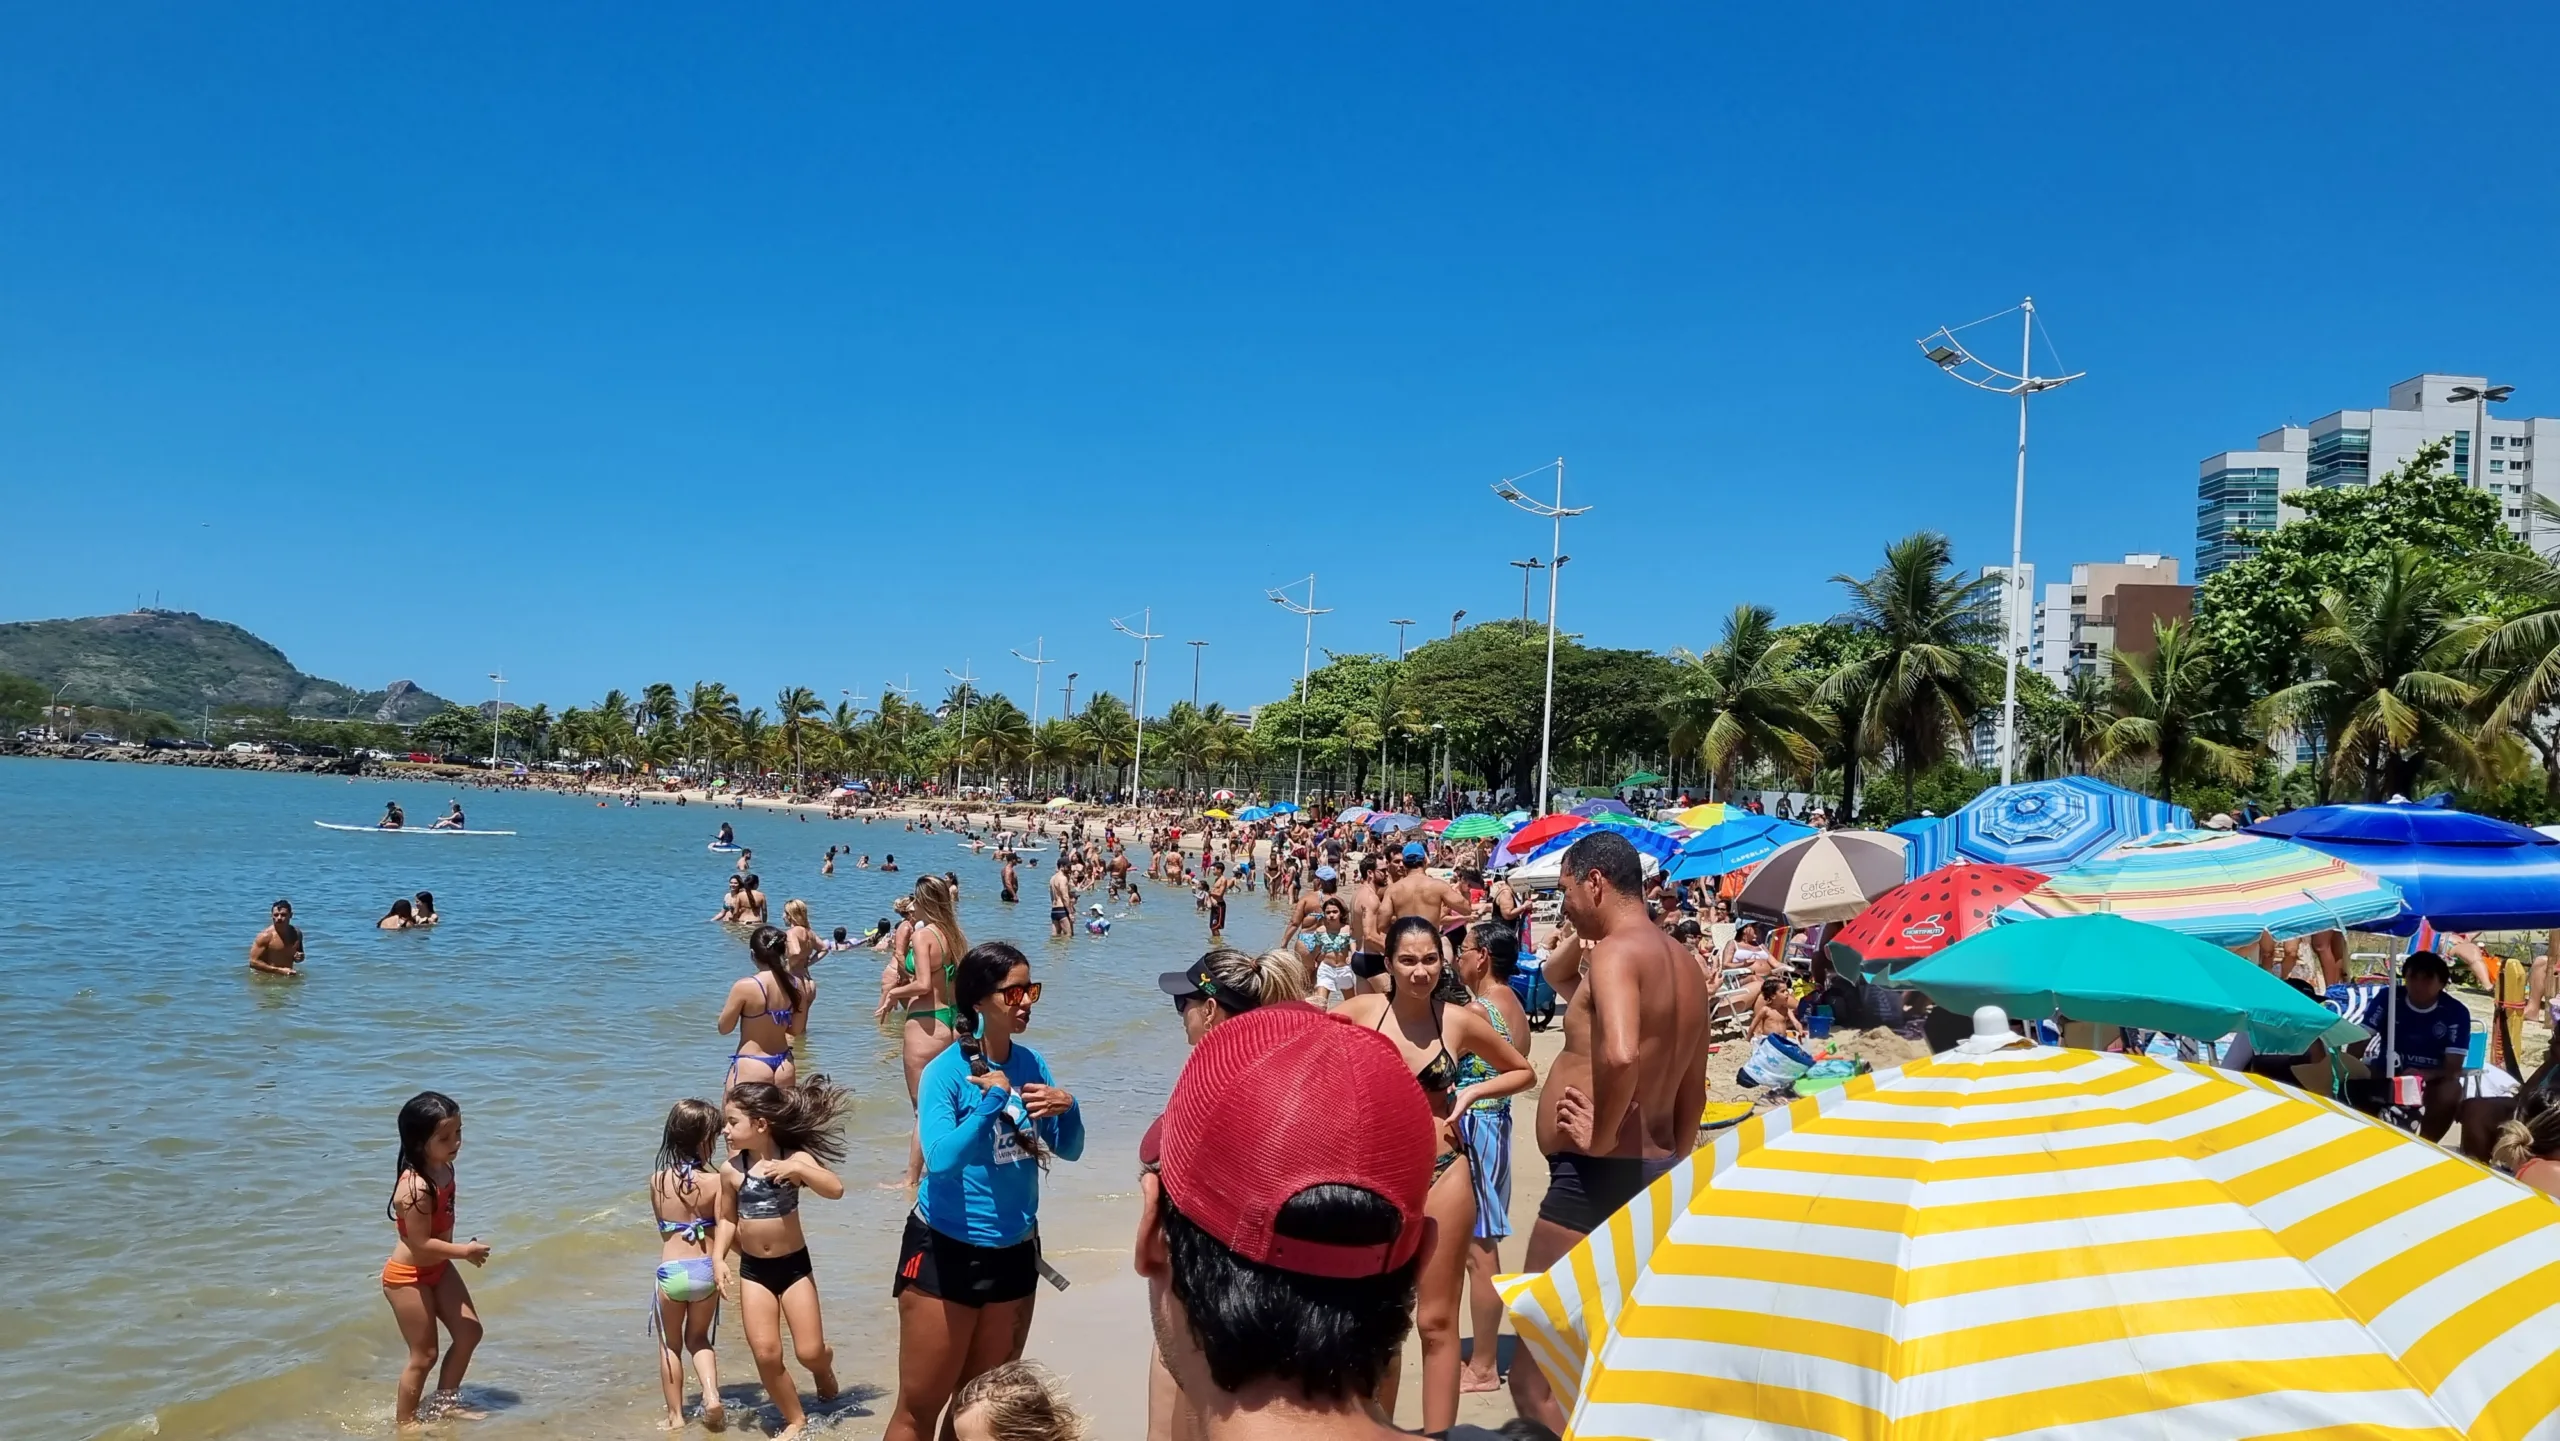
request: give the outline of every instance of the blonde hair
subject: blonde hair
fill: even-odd
[[[949,1404],[952,1417],[983,1406],[987,1432],[998,1441],[1081,1441],[1087,1431],[1085,1420],[1074,1411],[1062,1388],[1045,1368],[1033,1362],[1011,1360],[981,1373],[961,1387]]]
[[[1232,1013],[1285,1000],[1303,999],[1309,986],[1303,963],[1288,951],[1276,949],[1255,956],[1230,947],[1217,947],[1203,953],[1200,963],[1221,990],[1252,999],[1252,1005],[1226,1007]]]
[[[918,878],[912,891],[914,902],[910,914],[916,925],[929,927],[940,933],[945,944],[944,963],[955,964],[968,951],[969,945],[957,921],[953,890],[949,882],[940,875],[927,874]]]
[[[809,924],[808,907],[803,899],[794,898],[787,901],[783,909],[783,914],[788,924],[806,928]]]
[[[2520,1171],[2526,1163],[2539,1159],[2560,1159],[2560,1100],[2549,1093],[2528,1093],[2519,1103],[2514,1116],[2500,1127],[2493,1152],[2494,1162],[2512,1172]]]

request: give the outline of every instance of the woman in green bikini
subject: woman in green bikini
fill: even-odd
[[[905,980],[890,991],[886,1002],[906,1008],[901,1031],[902,1060],[912,1107],[922,1069],[955,1040],[952,979],[958,959],[969,948],[957,920],[953,891],[945,877],[927,874],[915,881],[905,950],[899,961]],[[904,1183],[911,1188],[919,1184],[923,1166],[922,1151],[911,1136],[910,1159]]]

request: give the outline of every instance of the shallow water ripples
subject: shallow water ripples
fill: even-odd
[[[713,1031],[722,988],[748,968],[739,940],[710,923],[729,860],[701,848],[722,817],[753,845],[774,906],[803,895],[820,929],[865,930],[924,866],[960,872],[968,933],[1021,942],[1048,988],[1030,1037],[1084,1102],[1103,1166],[1060,1166],[1050,1180],[1052,1212],[1129,1191],[1126,1159],[1180,1066],[1180,1032],[1153,980],[1199,954],[1200,919],[1169,890],[1105,939],[1046,940],[1043,867],[1024,870],[1024,904],[997,905],[993,865],[942,836],[700,807],[619,807],[554,796],[462,793],[475,826],[519,829],[517,838],[354,835],[317,830],[311,821],[368,822],[394,796],[414,818],[441,811],[444,787],[154,767],[0,759],[0,999],[23,1023],[0,1057],[0,1277],[16,1304],[0,1310],[0,1414],[12,1434],[100,1435],[336,1434],[383,1429],[398,1346],[379,1294],[399,1105],[424,1087],[453,1094],[465,1111],[457,1229],[496,1248],[485,1270],[463,1268],[491,1328],[472,1377],[528,1423],[609,1399],[616,1410],[655,1398],[641,1325],[651,1247],[641,1190],[668,1103],[716,1093],[730,1045]],[[846,1202],[826,1209],[825,1228],[885,1254],[906,1201],[874,1185],[902,1171],[909,1120],[895,1038],[870,1022],[880,957],[863,951],[826,960],[807,1062],[856,1090]],[[307,978],[283,983],[247,973],[245,949],[277,894],[292,897],[308,940]],[[390,899],[432,889],[446,922],[428,933],[372,930]],[[817,870],[829,843],[911,857],[906,875]],[[885,1286],[854,1276],[829,1307],[885,1306]],[[1238,905],[1238,931],[1276,934],[1277,920]]]

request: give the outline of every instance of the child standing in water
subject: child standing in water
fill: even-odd
[[[841,1113],[850,1098],[820,1074],[787,1091],[766,1082],[742,1082],[729,1090],[723,1112],[730,1157],[721,1172],[715,1259],[737,1252],[734,1284],[741,1303],[747,1339],[763,1383],[784,1424],[776,1441],[788,1441],[800,1435],[807,1420],[795,1386],[782,1360],[782,1327],[787,1320],[796,1357],[811,1374],[818,1399],[833,1400],[839,1389],[824,1336],[819,1297],[797,1209],[803,1188],[831,1201],[844,1195],[844,1183],[826,1164],[842,1160]]]
[[[688,1355],[701,1387],[704,1425],[711,1430],[723,1429],[726,1418],[718,1387],[714,1341],[719,1301],[718,1277],[711,1244],[717,1228],[721,1183],[712,1156],[722,1129],[722,1112],[707,1101],[688,1099],[677,1102],[666,1119],[650,1189],[652,1209],[662,1241],[655,1281],[657,1296],[652,1325],[661,1340],[660,1371],[667,1412],[663,1427],[672,1431],[683,1426],[684,1372]]]
[[[386,1209],[398,1236],[382,1274],[382,1286],[409,1352],[395,1394],[395,1423],[400,1430],[414,1429],[422,1419],[482,1419],[459,1404],[459,1385],[484,1331],[465,1283],[450,1267],[454,1259],[484,1265],[492,1248],[477,1240],[454,1242],[455,1198],[454,1164],[462,1138],[459,1104],[439,1093],[427,1091],[410,1098],[398,1115],[399,1148],[394,1189]],[[428,1373],[438,1365],[438,1325],[448,1337],[435,1395],[422,1409],[421,1398]]]

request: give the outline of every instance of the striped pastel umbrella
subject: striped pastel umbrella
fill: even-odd
[[[2265,932],[2282,939],[2323,931],[2369,926],[2396,916],[2402,907],[2401,889],[2344,861],[2301,845],[2264,836],[2202,830],[2176,830],[2121,844],[2054,876],[2000,909],[2001,920],[2114,913],[2222,946],[2246,945]]]
[[[1547,854],[1567,848],[1594,830],[1609,830],[1624,836],[1642,855],[1651,857],[1658,865],[1669,866],[1683,844],[1679,838],[1628,816],[1603,814],[1591,818],[1586,825],[1557,833],[1521,854],[1523,860],[1535,860]]]
[[[1991,788],[1911,841],[1910,875],[1916,877],[1960,859],[2019,866],[2054,874],[2121,842],[2166,830],[2193,828],[2194,820],[2190,811],[2092,778],[2075,776]]]
[[[1849,1083],[1733,1127],[1602,1224],[1550,1271],[1498,1279],[1525,1349],[1569,1410],[1568,1438],[1960,1440],[2031,1435],[2105,1441],[2181,1438],[2524,1438],[2560,1429],[2560,1342],[2550,1278],[2560,1274],[2560,1205],[2476,1164],[2288,1085],[2197,1065],[2021,1045],[1972,1055],[1960,1049]]]

